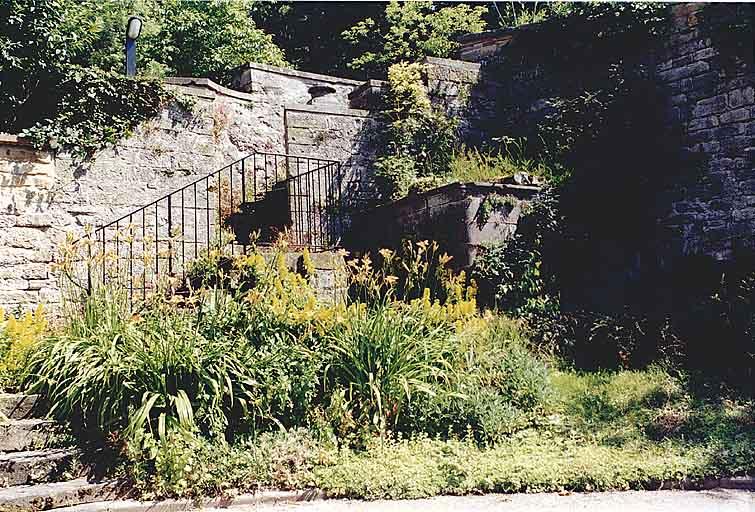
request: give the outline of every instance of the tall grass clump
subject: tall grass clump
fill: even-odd
[[[295,367],[295,362],[302,363],[296,344],[281,333],[268,339],[257,339],[255,329],[233,330],[231,324],[252,324],[250,308],[233,300],[217,298],[217,289],[197,299],[200,304],[189,307],[156,298],[138,313],[130,314],[118,292],[104,290],[89,298],[78,316],[70,319],[62,332],[43,343],[32,361],[31,389],[48,397],[53,417],[71,420],[75,428],[104,436],[115,432],[133,442],[164,438],[168,432],[178,430],[200,433],[211,439],[231,439],[235,434],[252,431],[264,424],[277,422],[286,416],[295,400],[287,394],[301,387],[294,383],[300,375],[306,379],[307,372]],[[224,333],[217,326],[226,326]]]
[[[496,151],[490,150],[486,151],[475,148],[461,147],[455,151],[451,160],[447,181],[470,182],[495,182],[512,177],[519,172],[542,178],[550,178],[554,171],[541,159],[536,159],[526,156],[523,145],[518,142],[512,142],[504,147],[504,149]]]
[[[326,379],[333,392],[343,398],[343,413],[358,425],[372,425],[383,435],[387,429],[394,429],[402,417],[405,407],[421,395],[432,395],[450,379],[454,339],[444,327],[423,324],[422,319],[398,310],[385,307],[380,307],[373,311],[362,311],[342,327],[328,337],[329,345],[333,355],[326,370]]]

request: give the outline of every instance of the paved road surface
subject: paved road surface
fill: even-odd
[[[732,490],[713,490],[699,492],[685,491],[626,492],[575,494],[563,496],[556,494],[541,494],[493,495],[462,497],[441,497],[424,500],[363,502],[359,501],[329,500],[296,504],[235,507],[224,510],[236,512],[413,512],[421,511],[438,512],[608,512],[755,512],[755,492]]]

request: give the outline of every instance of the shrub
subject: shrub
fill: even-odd
[[[521,219],[515,235],[506,242],[487,246],[476,259],[471,274],[479,286],[481,304],[491,307],[499,308],[503,311],[517,316],[537,313],[552,312],[560,307],[555,273],[545,265],[550,261],[544,258],[552,256],[549,251],[560,235],[560,222],[557,197],[551,190],[547,190],[533,200],[526,215]]]
[[[443,113],[433,108],[422,81],[422,67],[418,64],[397,63],[389,69],[389,84],[386,96],[386,109],[382,112],[387,126],[382,144],[384,151],[376,164],[376,174],[381,195],[379,199],[384,202],[398,199],[406,195],[417,179],[443,175],[447,174],[456,142],[457,121],[448,117]]]
[[[215,291],[205,296],[195,310],[176,308],[174,303],[155,300],[136,315],[127,315],[122,297],[112,293],[91,296],[80,318],[72,319],[61,334],[42,344],[33,360],[32,389],[49,397],[53,415],[62,419],[73,419],[80,428],[93,428],[101,433],[125,431],[129,438],[142,439],[145,433],[160,438],[173,429],[199,430],[212,438],[219,438],[285,420],[295,410],[307,409],[306,395],[314,388],[313,374],[307,368],[309,353],[284,331],[270,336],[263,327],[253,324],[251,311]]]
[[[417,179],[417,173],[415,161],[412,157],[395,155],[383,156],[375,162],[375,175],[376,183],[382,199],[386,201],[395,201],[407,195]]]
[[[210,441],[187,432],[173,431],[161,439],[151,438],[148,443],[129,446],[128,453],[130,462],[129,473],[136,483],[142,497],[186,497],[201,498],[206,496],[229,495],[239,492],[251,492],[268,487],[280,489],[299,489],[313,485],[312,469],[327,456],[327,452],[304,429],[263,434],[257,439],[233,446],[225,443]]]
[[[47,330],[47,321],[42,306],[38,306],[33,312],[27,312],[19,317],[7,316],[4,311],[0,308],[0,390],[18,390],[26,377],[29,357],[33,351],[41,341]]]
[[[348,414],[360,427],[373,428],[383,434],[397,425],[402,418],[404,408],[421,394],[432,394],[448,380],[451,369],[450,359],[453,348],[453,340],[443,328],[424,325],[421,319],[387,307],[381,307],[375,310],[358,314],[328,338],[333,355],[326,369],[326,379],[331,390],[344,390]]]

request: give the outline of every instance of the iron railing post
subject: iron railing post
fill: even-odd
[[[173,230],[172,229],[172,194],[167,196],[167,216],[168,228],[167,232],[168,238],[168,275],[172,277],[173,273],[172,250],[173,250],[172,237]]]

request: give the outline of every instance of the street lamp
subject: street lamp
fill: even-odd
[[[136,40],[139,36],[141,31],[143,22],[138,16],[132,16],[127,20],[125,50],[126,54],[126,76],[134,76],[136,73]]]

